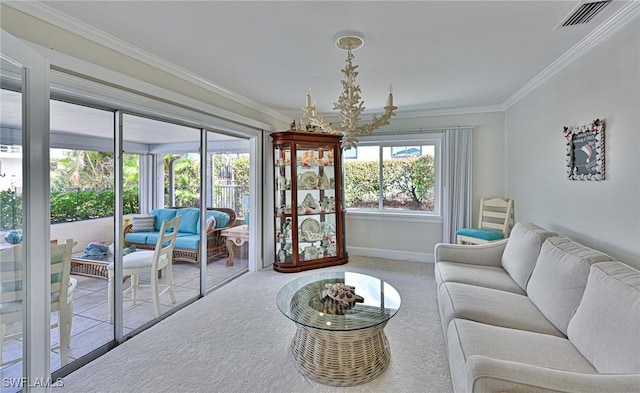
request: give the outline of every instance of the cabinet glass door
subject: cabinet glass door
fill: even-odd
[[[336,257],[336,208],[334,152],[333,146],[314,146],[297,143],[296,148],[297,188],[296,192],[297,208],[295,212],[297,216],[299,248],[299,261],[307,261],[332,257]]]
[[[292,263],[294,250],[293,245],[295,242],[293,237],[292,228],[292,195],[291,191],[292,183],[291,148],[291,144],[274,145],[275,191],[275,230],[276,236],[275,253],[276,251],[275,260],[281,263]]]

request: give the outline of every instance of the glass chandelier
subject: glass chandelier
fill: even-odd
[[[302,108],[305,116],[309,120],[310,127],[317,127],[323,132],[343,135],[342,145],[345,150],[357,146],[357,136],[369,134],[381,127],[390,124],[390,120],[397,108],[393,103],[393,92],[391,84],[389,88],[389,93],[383,115],[373,114],[369,123],[360,124],[360,117],[365,108],[364,103],[360,95],[361,91],[360,86],[355,83],[358,65],[353,65],[353,56],[352,51],[362,47],[364,43],[364,36],[358,32],[349,31],[336,34],[334,38],[337,47],[347,51],[346,66],[340,71],[344,74],[344,78],[341,82],[343,90],[338,99],[333,105],[333,109],[339,111],[340,125],[325,121],[324,115],[316,112],[315,102],[311,97],[311,88],[307,89],[306,106]]]

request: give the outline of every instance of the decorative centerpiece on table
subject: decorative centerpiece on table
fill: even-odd
[[[319,305],[319,311],[329,314],[336,315],[344,315],[346,311],[350,310],[356,303],[363,303],[365,298],[355,293],[355,287],[341,283],[335,283],[333,284],[325,284],[325,286],[321,293]]]

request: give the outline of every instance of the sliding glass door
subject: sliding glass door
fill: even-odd
[[[122,118],[124,160],[123,165],[123,205],[124,211],[123,274],[123,326],[125,334],[142,326],[200,296],[200,274],[198,253],[200,241],[199,221],[200,191],[200,130],[168,122],[125,113]],[[179,217],[178,231],[172,254],[173,262],[164,266],[161,258],[157,267],[150,266],[155,252],[159,254],[161,245],[157,243],[163,222],[167,223],[175,217]],[[128,196],[136,185],[140,199],[136,211],[129,210]],[[139,161],[127,160],[126,154],[138,154]],[[151,224],[145,228],[141,223]]]
[[[63,359],[57,351],[52,352],[52,372],[73,361],[114,340],[114,327],[109,321],[107,281],[109,266],[113,261],[114,225],[114,185],[115,181],[114,160],[114,112],[52,99],[50,103],[50,121],[51,125],[50,142],[50,235],[52,242],[60,244],[70,239],[73,245],[70,263],[70,298],[72,302],[71,329],[68,339],[67,359]],[[51,345],[62,342],[58,329],[51,329]],[[57,315],[52,313],[52,319],[57,320]]]
[[[206,291],[211,290],[247,271],[249,263],[249,240],[250,206],[251,196],[249,191],[250,177],[250,166],[249,141],[245,139],[230,137],[211,131],[207,131],[207,146],[205,180],[205,197],[207,209],[227,209],[232,211],[236,221],[228,224],[229,228],[219,228],[211,234],[223,244],[224,248],[210,257],[207,265],[205,285]]]
[[[251,206],[258,206],[249,190],[250,178],[255,183],[259,165],[250,153],[258,151],[255,141],[231,135],[240,135],[227,128],[223,133],[194,128],[189,121],[171,122],[176,116],[157,117],[157,109],[125,114],[133,105],[114,106],[114,99],[100,96],[108,88],[96,82],[81,80],[83,88],[99,85],[98,94],[92,95],[52,83],[53,101],[49,99],[49,66],[46,60],[18,40],[2,31],[0,77],[0,303],[20,301],[17,312],[4,312],[12,308],[0,304],[1,365],[1,392],[28,391],[27,381],[55,384],[58,376],[62,376],[203,294],[248,270],[251,246],[258,248],[249,237],[249,232],[257,233],[257,225],[252,226]],[[159,230],[168,210],[181,217],[172,264],[158,272],[137,270],[156,249]],[[52,271],[54,243],[63,244],[70,243],[68,298],[63,302],[70,315],[63,316],[51,303]],[[167,269],[171,269],[173,296],[168,292],[157,297],[149,286],[157,281],[161,291],[170,283]],[[154,215],[152,226],[141,229],[140,223]],[[137,284],[134,302],[126,302],[133,294],[133,283]],[[226,220],[212,211],[228,212]],[[255,211],[258,224],[261,215]]]

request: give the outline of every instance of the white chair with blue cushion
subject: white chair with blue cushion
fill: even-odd
[[[479,224],[479,228],[462,228],[456,232],[457,244],[482,244],[508,238],[512,222],[514,206],[514,201],[496,198],[490,199],[481,199],[480,205]]]
[[[172,268],[173,252],[182,216],[176,216],[168,221],[164,220],[161,225],[155,248],[154,250],[141,250],[123,256],[123,277],[130,276],[131,280],[130,286],[124,291],[122,295],[130,294],[130,299],[124,299],[136,303],[139,286],[139,276],[143,274],[149,274],[152,301],[156,318],[161,316],[160,297],[168,291],[172,303],[176,303],[173,285]],[[113,303],[114,293],[114,265],[112,262],[108,267],[108,295],[109,321],[113,323],[114,313]],[[165,282],[161,283],[159,272],[165,269],[166,277]],[[159,291],[160,284],[167,286],[164,290]]]

